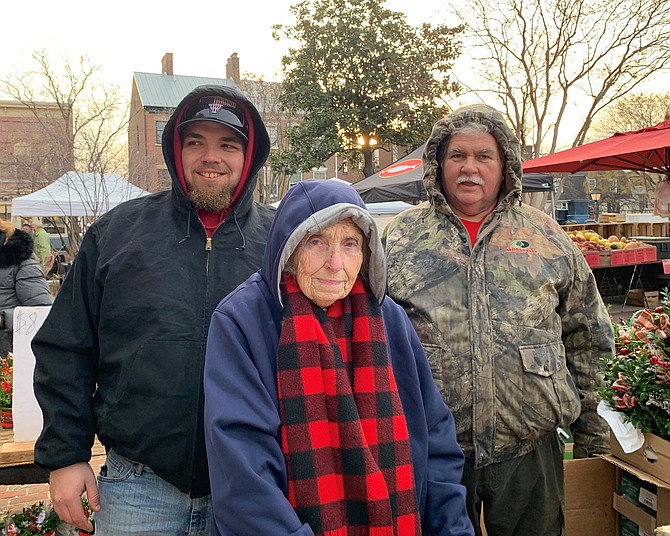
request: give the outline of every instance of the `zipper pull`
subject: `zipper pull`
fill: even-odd
[[[207,251],[211,251],[212,249],[212,242],[211,237],[207,237],[206,242],[205,250]]]

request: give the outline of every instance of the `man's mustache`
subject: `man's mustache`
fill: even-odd
[[[486,182],[479,176],[473,176],[461,175],[456,181],[457,184],[460,184],[468,182],[483,186]]]

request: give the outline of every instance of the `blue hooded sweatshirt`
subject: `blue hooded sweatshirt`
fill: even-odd
[[[419,510],[423,534],[474,535],[465,507],[465,490],[460,484],[464,456],[456,441],[453,417],[439,394],[419,340],[403,309],[385,295],[386,267],[377,227],[357,192],[348,185],[334,181],[305,181],[291,188],[280,205],[270,231],[261,269],[222,301],[214,312],[209,332],[205,368],[205,429],[212,490],[214,535],[254,536],[313,535],[311,528],[301,522],[287,498],[287,470],[280,440],[280,419],[276,374],[276,357],[283,313],[279,285],[283,268],[302,238],[349,217],[362,229],[367,249],[362,275],[371,291],[380,300],[390,359],[408,426]]]

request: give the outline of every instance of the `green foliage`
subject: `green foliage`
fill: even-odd
[[[2,534],[6,534],[9,536],[23,536],[52,534],[61,523],[60,519],[53,509],[45,507],[42,501],[27,507],[23,508],[21,512],[9,514],[3,519],[4,524],[2,528]]]
[[[292,128],[289,135],[292,152],[304,170],[322,162],[335,152],[363,151],[367,163],[374,147],[369,140],[374,139],[378,144],[393,143],[398,145],[417,146],[427,138],[435,118],[438,98],[447,98],[458,91],[458,86],[448,77],[453,61],[460,54],[459,28],[450,28],[445,25],[413,27],[407,23],[403,14],[388,10],[377,0],[306,0],[291,7],[296,22],[292,27],[275,26],[275,39],[283,37],[296,44],[282,60],[285,77],[280,98],[283,106],[290,111],[304,113],[304,123]]]

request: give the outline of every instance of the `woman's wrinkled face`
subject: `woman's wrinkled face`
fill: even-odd
[[[326,228],[319,233],[306,236],[294,252],[293,257],[297,282],[302,292],[312,301],[319,306],[324,308],[329,306],[336,301],[348,295],[360,271],[364,259],[363,248],[364,238],[361,229],[350,220],[343,220]]]

